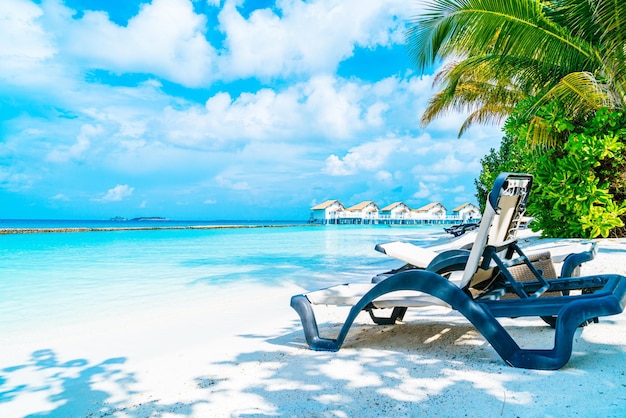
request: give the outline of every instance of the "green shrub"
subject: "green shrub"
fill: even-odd
[[[622,112],[603,110],[598,111],[593,118],[586,121],[571,121],[560,113],[558,104],[554,103],[541,109],[544,118],[563,140],[552,148],[529,147],[526,141],[527,124],[517,123],[513,116],[505,125],[505,137],[498,153],[493,150],[482,160],[483,168],[480,177],[476,180],[477,192],[482,193],[479,184],[484,185],[501,171],[515,171],[528,172],[534,175],[534,184],[528,207],[527,213],[535,218],[531,225],[532,230],[541,230],[544,235],[555,237],[582,237],[589,238],[615,236],[624,236],[624,221],[626,217],[626,164],[625,159],[626,119]]]

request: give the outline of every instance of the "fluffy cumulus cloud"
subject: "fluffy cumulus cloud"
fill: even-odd
[[[243,191],[251,189],[248,183],[244,181],[234,181],[222,175],[218,175],[215,179],[216,182],[220,187],[234,190]]]
[[[396,139],[387,139],[363,144],[350,149],[344,157],[340,158],[333,154],[327,158],[324,170],[327,174],[334,176],[341,176],[355,174],[362,170],[369,171],[373,171],[382,167],[387,161],[388,156],[397,149],[400,144],[400,140]]]
[[[66,51],[89,66],[117,73],[146,73],[153,74],[186,86],[198,86],[208,84],[212,77],[212,70],[216,54],[214,49],[205,37],[206,18],[195,13],[190,0],[154,0],[141,6],[139,13],[128,21],[127,26],[119,26],[111,21],[107,13],[96,11],[86,11],[82,17],[71,21],[63,37]]]
[[[413,207],[419,207],[433,201],[447,202],[449,206],[474,200],[473,191],[473,179],[480,170],[479,160],[484,154],[481,147],[490,144],[490,138],[477,139],[473,141],[456,139],[451,133],[446,140],[423,133],[423,135],[395,137],[365,143],[349,149],[345,155],[330,154],[325,161],[324,172],[330,176],[341,176],[341,183],[357,185],[366,182],[367,186],[366,191],[357,193],[348,198],[326,194],[326,198],[339,198],[347,204],[354,204],[361,200],[367,200],[369,195],[374,196],[378,195],[381,204],[401,200]],[[479,143],[473,147],[466,144],[475,142]]]
[[[423,199],[427,198],[431,195],[431,191],[429,187],[423,182],[420,181],[418,184],[418,190],[412,195],[414,198]]]
[[[45,18],[44,12],[38,5],[27,0],[3,0],[0,10],[0,86],[4,91],[13,92],[21,92],[27,89],[37,91],[43,86],[53,85],[57,83],[65,84],[65,80],[60,79],[65,68],[50,60],[58,53],[58,48],[49,32],[45,28],[42,22]]]
[[[0,56],[5,64],[18,62],[29,60],[41,60],[52,56],[56,51],[55,47],[41,26],[39,21],[43,14],[42,10],[35,4],[25,0],[3,0],[2,8],[0,8]]]
[[[414,1],[394,0],[382,2],[378,0],[321,0],[309,2],[298,0],[283,0],[276,3],[278,10],[266,8],[253,11],[248,18],[244,18],[236,6],[237,2],[227,1],[219,16],[221,28],[226,35],[227,52],[221,66],[223,73],[241,77],[269,77],[334,71],[341,61],[352,56],[356,47],[374,48],[401,42],[406,19]]]
[[[90,147],[91,143],[91,137],[97,136],[99,134],[104,130],[99,126],[94,126],[87,124],[80,127],[80,132],[75,143],[69,146],[64,146],[54,149],[48,154],[47,159],[52,162],[63,163],[71,159],[80,159]]]
[[[182,109],[168,107],[165,111],[165,117],[164,121],[167,125],[168,137],[173,143],[196,146],[220,146],[226,144],[231,140],[250,140],[270,138],[283,138],[293,133],[301,125],[302,115],[299,111],[301,107],[299,101],[301,97],[297,88],[280,92],[266,88],[253,93],[243,93],[233,98],[229,92],[220,92],[209,98],[203,106],[192,106]]]
[[[415,2],[407,0],[394,0],[383,3],[377,0],[320,0],[312,2],[297,0],[278,1],[275,6],[254,10],[245,18],[240,8],[242,2],[227,0],[218,12],[219,27],[213,29],[224,37],[223,41],[207,36],[207,17],[194,11],[192,0],[155,0],[141,4],[138,13],[123,26],[113,22],[106,11],[86,10],[79,14],[59,0],[43,0],[40,6],[27,0],[6,0],[7,4],[0,13],[4,15],[1,29],[0,54],[21,58],[14,67],[25,61],[39,60],[56,55],[79,67],[100,69],[117,74],[134,73],[152,74],[188,87],[205,86],[219,79],[231,80],[241,77],[280,77],[296,74],[332,73],[341,61],[352,56],[356,48],[386,47],[402,42],[403,32]]]
[[[305,81],[296,83],[280,90],[264,88],[254,93],[245,92],[234,98],[229,92],[220,92],[209,98],[203,107],[193,106],[182,109],[168,107],[165,112],[164,122],[168,127],[168,137],[172,142],[189,146],[220,146],[235,140],[261,140],[310,138],[316,136],[326,139],[340,140],[350,138],[368,128],[379,128],[389,105],[382,107],[379,102],[371,103],[376,98],[372,94],[370,85],[328,76],[317,76]],[[371,119],[372,108],[376,109],[377,118]]]
[[[134,188],[127,185],[116,185],[116,186],[108,190],[102,197],[96,200],[104,202],[116,202],[121,201],[126,198],[132,195],[134,191]]]

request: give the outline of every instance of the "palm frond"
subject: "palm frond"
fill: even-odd
[[[563,77],[560,82],[553,87],[539,99],[536,106],[544,104],[553,99],[559,100],[572,113],[587,113],[604,107],[613,108],[615,105],[615,97],[611,95],[610,91],[605,84],[600,83],[590,72],[575,72]]]
[[[461,137],[468,129],[477,124],[498,124],[503,122],[508,116],[513,109],[509,107],[489,105],[476,110],[469,115],[464,122],[459,130],[458,137]]]
[[[544,146],[554,148],[558,142],[558,138],[553,131],[553,126],[544,119],[538,116],[534,116],[530,119],[527,141],[532,146]]]
[[[480,122],[489,123],[497,123],[502,121],[504,117],[512,112],[518,102],[526,96],[511,83],[495,83],[490,80],[473,77],[468,77],[448,85],[433,96],[422,116],[421,121],[422,126],[426,126],[434,119],[452,112],[468,112],[470,115],[459,132],[459,136],[472,124]]]
[[[523,107],[527,110],[518,116],[530,121],[531,142],[542,142],[554,143],[555,139],[548,122],[535,114],[541,105],[556,99],[566,108],[566,113],[583,119],[591,112],[602,107],[624,107],[626,103],[626,0],[430,0],[425,13],[413,20],[406,36],[409,52],[419,71],[423,73],[440,60],[456,59],[441,68],[434,79],[434,85],[441,89],[430,101],[420,121],[425,125],[439,116],[452,111],[467,111],[470,115],[461,128],[461,134],[475,123],[498,121],[529,96],[535,106]]]
[[[620,82],[626,74],[626,2],[619,0],[567,0],[553,3],[558,3],[554,13],[551,17],[557,19],[560,24],[570,30],[572,34],[596,46],[596,54],[598,58],[599,65],[596,73],[607,79],[618,93],[619,99],[622,103],[626,103],[626,92]]]
[[[598,0],[594,15],[595,19],[602,28],[600,40],[602,59],[606,64],[604,72],[620,97],[622,107],[626,102],[626,90],[624,86],[624,81],[626,78],[626,3],[622,0]]]
[[[535,0],[519,0],[515,1],[497,0],[433,0],[428,12],[416,19],[407,33],[407,41],[409,52],[415,61],[419,71],[423,71],[437,59],[457,54],[469,56],[487,53],[532,57],[539,58],[548,65],[565,62],[570,62],[578,68],[591,66],[597,58],[588,44],[569,35],[567,31],[547,19],[539,2]]]

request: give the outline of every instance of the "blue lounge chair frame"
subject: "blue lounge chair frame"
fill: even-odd
[[[400,272],[374,284],[352,307],[336,338],[324,338],[320,337],[312,305],[306,294],[292,296],[291,305],[300,317],[307,343],[315,351],[336,351],[340,349],[356,317],[365,309],[378,324],[392,324],[406,312],[407,306],[395,306],[390,318],[377,318],[372,313],[375,301],[385,295],[399,291],[414,291],[433,296],[444,302],[467,318],[484,337],[508,365],[521,368],[549,370],[559,369],[567,363],[571,356],[575,331],[580,325],[599,317],[622,313],[626,304],[626,277],[614,274],[595,275],[584,277],[563,277],[572,273],[576,266],[594,255],[584,254],[573,258],[563,269],[562,278],[547,280],[533,267],[537,280],[526,282],[516,282],[514,278],[508,276],[505,283],[483,293],[481,297],[475,298],[469,291],[467,286],[479,266],[485,268],[495,264],[502,271],[506,272],[508,265],[514,262],[527,262],[527,258],[514,239],[508,239],[496,245],[487,245],[489,229],[498,210],[500,196],[515,194],[519,199],[514,211],[508,214],[509,225],[514,225],[524,213],[526,201],[533,177],[525,174],[502,173],[497,179],[490,194],[477,239],[470,253],[455,249],[436,258],[426,270],[409,270]],[[555,335],[553,349],[522,349],[496,318],[511,317],[554,317]],[[461,287],[435,271],[456,268],[461,265],[465,266],[464,277],[467,285]],[[515,293],[520,297],[509,299],[499,298],[504,293]],[[558,296],[544,296],[545,292],[559,292]],[[513,259],[506,257],[514,253],[519,255]],[[507,231],[502,237],[510,238],[511,234]],[[575,295],[569,293],[575,290],[583,292]]]

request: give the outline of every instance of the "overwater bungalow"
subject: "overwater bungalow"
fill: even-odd
[[[408,222],[406,221],[411,221],[411,208],[403,202],[394,202],[380,210],[380,216],[381,220],[391,224],[403,224]]]
[[[372,224],[378,222],[379,214],[380,209],[376,203],[372,201],[364,201],[349,208],[348,207],[346,217],[353,221],[350,223],[363,224]]]
[[[461,205],[453,209],[452,216],[459,220],[463,221],[471,219],[479,219],[481,216],[481,212],[479,208],[475,205],[469,202]]]
[[[346,209],[344,205],[338,200],[328,200],[311,208],[311,214],[309,222],[312,223],[337,224],[342,219]]]
[[[439,202],[432,202],[420,208],[412,210],[411,214],[412,218],[426,223],[441,222],[445,220],[447,213],[447,209]]]

